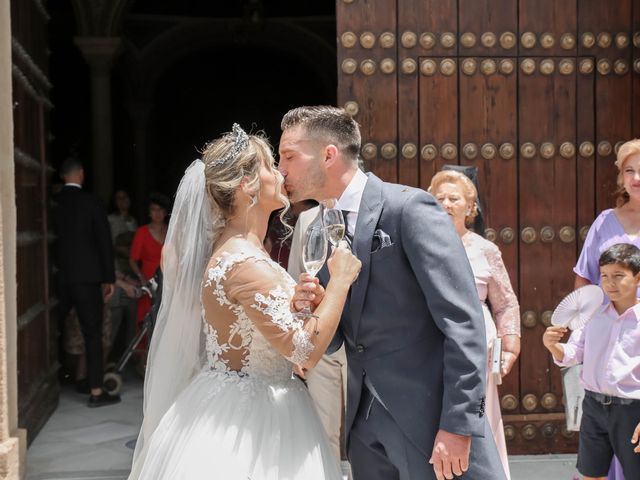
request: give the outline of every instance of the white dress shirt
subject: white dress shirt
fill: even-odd
[[[347,223],[348,231],[347,233],[352,237],[354,236],[358,215],[359,208],[364,190],[368,179],[367,175],[363,171],[358,168],[355,174],[337,202],[337,208],[341,210],[349,212],[348,216],[345,220]]]
[[[348,229],[348,233],[353,238],[358,216],[359,208],[365,187],[368,180],[367,175],[359,168],[347,187],[337,202],[337,208],[348,212],[348,219],[346,219]],[[378,402],[387,410],[387,408],[377,391],[366,374],[364,375],[364,384]],[[370,411],[371,405],[368,406]]]
[[[563,346],[564,355],[562,361],[553,360],[556,364],[562,367],[582,363],[581,383],[586,390],[607,395],[631,399],[640,400],[640,302],[619,315],[611,303],[607,303],[600,308],[586,326],[573,331],[568,341]]]

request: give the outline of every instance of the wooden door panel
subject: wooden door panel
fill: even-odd
[[[340,87],[338,93],[338,102],[354,115],[361,127],[363,146],[362,155],[368,170],[372,170],[383,180],[395,182],[398,177],[397,157],[397,92],[398,88],[396,70],[397,55],[395,46],[387,47],[384,34],[396,34],[396,4],[387,0],[368,0],[364,9],[353,3],[337,2],[337,29],[341,32],[338,44],[338,65],[342,73]]]
[[[420,182],[420,153],[417,141],[419,137],[419,112],[416,106],[416,99],[418,95],[418,75],[415,71],[401,72],[398,79],[398,141],[399,146],[398,179],[399,183],[419,188]],[[417,69],[417,61],[412,58],[399,56],[400,64],[409,69]]]
[[[460,126],[459,139],[461,164],[478,167],[479,197],[482,203],[487,235],[499,246],[515,292],[518,293],[518,250],[517,233],[518,229],[517,162],[514,151],[517,144],[517,83],[516,62],[509,58],[493,58],[468,57],[462,59],[459,77],[460,99]],[[514,411],[514,399],[519,399],[519,364],[515,364],[510,375],[505,378],[500,389],[500,396],[507,411]]]
[[[615,206],[614,193],[617,188],[616,180],[617,176],[617,169],[614,164],[616,157],[617,147],[631,137],[632,91],[631,73],[627,73],[623,75],[606,75],[598,74],[595,79],[596,87],[596,141],[598,146],[597,150],[596,173],[596,208],[598,212]]]
[[[583,56],[593,56],[612,59],[620,57],[627,53],[631,46],[631,42],[628,38],[628,46],[621,48],[616,42],[621,40],[615,38],[620,34],[629,34],[631,30],[632,8],[632,0],[617,0],[613,9],[611,2],[604,2],[597,0],[578,0],[578,17],[579,33],[578,55]]]
[[[568,55],[575,56],[577,45],[576,31],[577,27],[577,6],[576,2],[552,0],[519,0],[519,20],[520,38],[518,56],[545,56],[550,55],[557,56]]]
[[[398,5],[398,37],[397,42],[398,74],[398,141],[400,149],[398,179],[399,183],[418,187],[420,180],[419,170],[420,154],[417,143],[419,126],[418,115],[418,108],[416,108],[416,100],[418,96],[418,59],[416,50],[419,46],[418,39],[422,32],[418,29],[426,27],[418,20],[426,14],[422,11],[424,4],[402,1]]]
[[[386,178],[393,178],[392,165],[396,165],[399,182],[426,188],[434,174],[446,163],[478,166],[481,196],[486,214],[487,234],[500,248],[520,300],[523,317],[522,351],[519,369],[506,379],[500,396],[513,395],[518,408],[503,411],[510,453],[543,453],[576,451],[577,435],[565,430],[559,372],[541,342],[542,333],[558,300],[573,287],[573,267],[589,225],[597,212],[612,205],[616,178],[615,151],[622,141],[640,135],[640,0],[623,0],[614,3],[595,0],[561,1],[549,0],[400,0],[386,4],[364,1],[338,2],[339,37],[348,25],[341,16],[350,15],[348,28],[358,32],[356,45],[350,49],[341,47],[340,59],[355,58],[355,74],[340,73],[341,104],[354,98],[361,108],[358,117],[370,147],[362,151],[373,156],[367,165]],[[381,58],[391,58],[395,48],[395,80],[396,110],[389,115],[392,97],[371,95],[377,80],[361,73],[361,62],[371,57],[379,67]],[[385,55],[373,58],[379,50],[360,47],[360,33],[375,30],[379,42],[383,29],[394,42]],[[398,162],[387,162],[379,153],[384,142],[396,142]],[[397,19],[397,26],[386,22],[382,31],[378,17],[386,7],[386,17]],[[513,156],[500,154],[500,147],[513,144]],[[513,61],[512,73],[504,61]]]
[[[598,211],[614,206],[613,192],[616,188],[615,145],[631,137],[632,110],[631,47],[632,9],[630,0],[621,0],[616,3],[616,8],[611,8],[609,3],[595,0],[582,0],[580,4],[579,19],[581,43],[579,49],[581,55],[592,56],[594,60],[596,99],[596,139],[597,150],[595,167],[596,209]]]
[[[17,301],[17,312],[18,316],[22,315],[35,306],[45,304],[42,295],[44,289],[43,268],[44,259],[41,239],[37,239],[29,242],[25,242],[18,246],[17,265],[18,271],[29,272],[32,274],[19,277]]]
[[[515,153],[517,142],[517,81],[516,66],[513,59],[505,58],[489,58],[467,57],[461,61],[461,71],[459,75],[460,95],[460,164],[478,166],[480,198],[483,206],[486,226],[496,231],[494,240],[500,247],[515,290],[518,288],[517,242],[514,241],[517,230],[517,165]]]
[[[553,203],[549,220],[555,236],[550,243],[551,257],[548,268],[551,278],[549,295],[545,308],[547,315],[542,318],[544,328],[550,325],[550,314],[565,295],[572,291],[574,283],[571,272],[577,260],[576,247],[577,184],[576,180],[577,154],[576,143],[577,135],[575,119],[577,114],[577,100],[575,58],[565,58],[556,60],[555,90],[549,101],[553,104],[549,111],[547,135],[556,140],[556,151],[551,168],[554,172],[554,183],[550,186]],[[547,393],[542,397],[541,403],[544,411],[565,411],[560,401],[562,397],[561,372],[552,361],[551,356],[547,354],[550,382]],[[541,343],[541,337],[537,340]]]
[[[35,167],[31,166],[28,167],[18,164],[15,169],[16,187],[16,196],[19,198],[27,198],[36,199],[41,196],[41,173],[38,166]],[[17,227],[19,232],[36,232],[41,235],[42,222],[43,218],[41,202],[25,202],[17,205]]]
[[[31,442],[57,405],[58,388],[57,377],[57,332],[50,315],[52,304],[49,293],[50,267],[48,257],[49,235],[46,211],[49,205],[48,184],[51,171],[47,161],[48,128],[46,120],[51,106],[49,95],[50,84],[47,78],[48,53],[47,44],[47,16],[42,5],[38,6],[36,2],[11,1],[13,87],[12,92],[13,105],[14,146],[17,217],[17,271],[18,293],[17,303],[18,343],[17,355],[18,373],[18,406],[19,426],[28,429],[28,441]]]
[[[28,322],[20,323],[20,330],[18,338],[19,365],[18,386],[19,425],[27,429],[28,441],[31,442],[56,408],[58,401],[59,387],[57,383],[57,362],[51,362],[50,355],[51,340],[48,325],[48,314],[45,309],[31,318]]]
[[[398,24],[399,50],[405,49],[416,57],[431,56],[451,56],[457,54],[457,18],[458,2],[454,0],[398,0]]]
[[[420,168],[420,187],[427,189],[432,177],[446,164],[458,164],[458,78],[456,74],[458,66],[455,58],[427,57],[420,59],[419,96],[418,94],[421,161]]]
[[[486,56],[509,55],[517,55],[518,33],[517,3],[512,0],[460,0],[459,20],[460,36],[460,42],[459,51],[460,55],[479,55]]]
[[[576,212],[576,176],[575,143],[576,89],[575,68],[570,71],[565,63],[565,74],[561,73],[562,68],[550,59],[528,59],[523,61],[519,82],[519,135],[521,148],[520,157],[520,227],[521,233],[520,300],[523,311],[533,311],[537,321],[525,325],[522,336],[521,371],[527,373],[521,377],[523,409],[528,412],[540,412],[553,411],[560,407],[559,399],[561,395],[558,369],[553,366],[550,356],[541,352],[541,338],[550,318],[550,314],[560,298],[572,289],[572,279],[569,273],[575,262],[576,252],[575,240],[561,235],[561,228],[574,228]],[[529,66],[526,62],[535,62],[535,69],[527,74]],[[555,395],[555,403],[548,394]],[[547,398],[546,408],[543,398]]]
[[[592,57],[580,57],[578,61],[577,92],[578,103],[577,108],[577,143],[578,147],[577,174],[577,221],[578,255],[581,250],[590,225],[596,214],[595,171],[596,146],[595,141],[595,102],[594,95],[595,85],[594,62]],[[573,276],[571,271],[568,275]]]

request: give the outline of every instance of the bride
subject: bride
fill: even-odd
[[[283,179],[275,167],[270,146],[263,137],[246,134],[237,124],[232,132],[208,145],[202,158],[189,165],[178,189],[163,253],[164,292],[150,347],[144,399],[144,417],[129,479],[168,480],[220,479],[225,480],[340,480],[342,475],[303,383],[291,375],[294,364],[310,369],[320,359],[336,330],[349,287],[359,273],[360,263],[345,247],[337,248],[327,263],[332,277],[315,311],[317,318],[305,323],[291,314],[290,303],[295,283],[287,273],[269,258],[262,245],[271,211],[290,206],[282,191]]]

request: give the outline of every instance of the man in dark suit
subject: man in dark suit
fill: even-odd
[[[279,168],[285,177],[285,188],[292,202],[310,198],[320,201],[333,198],[344,213],[347,232],[355,255],[362,261],[362,270],[352,287],[331,351],[344,343],[347,355],[348,375],[346,427],[348,454],[355,480],[451,479],[454,475],[471,480],[503,480],[505,476],[490,429],[484,417],[486,352],[484,321],[471,269],[463,246],[446,214],[431,195],[422,190],[386,182],[357,168],[361,140],[358,125],[343,109],[332,107],[301,107],[288,112],[283,119]],[[297,288],[296,301],[306,299],[309,292],[321,297],[322,291],[310,280]],[[320,280],[326,284],[329,271],[325,268],[319,272]]]
[[[83,190],[84,172],[81,162],[73,158],[68,158],[62,163],[59,174],[66,184],[54,198],[53,222],[57,237],[58,294],[59,298],[58,315],[59,322],[63,322],[73,307],[76,311],[85,343],[85,347],[90,395],[88,402],[88,407],[97,407],[119,402],[120,396],[110,394],[102,389],[103,381],[103,349],[102,340],[103,308],[104,302],[113,294],[115,278],[113,249],[106,212],[99,198]]]

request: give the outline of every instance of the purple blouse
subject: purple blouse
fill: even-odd
[[[577,263],[573,270],[578,275],[588,280],[595,285],[600,285],[599,258],[602,253],[612,245],[621,243],[634,245],[640,248],[640,237],[632,238],[626,234],[613,209],[607,209],[600,213],[590,228]]]

